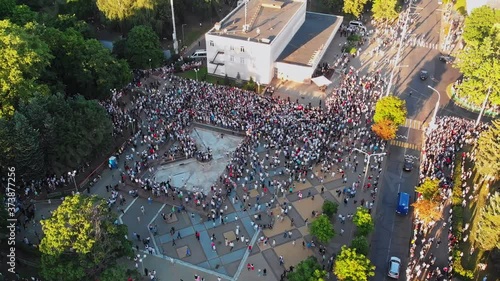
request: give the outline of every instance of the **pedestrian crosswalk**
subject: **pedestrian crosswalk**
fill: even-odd
[[[433,43],[425,41],[427,40],[419,39],[414,37],[412,38],[408,38],[410,39],[406,41],[406,45],[408,46],[415,47],[421,47],[426,48],[439,50],[439,44],[437,43]]]
[[[388,143],[391,145],[397,146],[410,149],[417,150],[421,150],[421,149],[418,145],[402,141],[396,140],[392,140]]]
[[[422,122],[417,120],[411,119],[406,119],[405,124],[402,126],[407,127],[412,129],[421,130],[423,129]]]

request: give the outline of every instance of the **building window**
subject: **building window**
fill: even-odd
[[[234,62],[234,57],[232,54],[230,57],[230,61],[233,62]]]
[[[241,64],[245,64],[245,59],[244,58],[240,58],[240,62]]]
[[[241,53],[245,52],[245,50],[244,46],[240,46],[240,52],[243,52]]]
[[[230,48],[231,51],[234,51],[234,46],[231,45]]]
[[[210,46],[213,47],[214,46],[214,42],[212,41],[210,41]]]

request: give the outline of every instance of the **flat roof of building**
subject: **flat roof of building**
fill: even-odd
[[[277,60],[279,62],[310,66],[314,64],[314,60],[316,56],[321,50],[323,48],[329,48],[325,45],[327,40],[335,29],[342,24],[343,18],[338,16],[308,12],[307,11],[305,21],[280,55]]]
[[[244,31],[245,25],[245,4],[241,5],[234,10],[220,22],[220,28],[218,32],[214,26],[208,33],[232,38],[248,40],[255,41],[259,41],[269,39],[268,43],[272,42],[288,23],[293,16],[305,2],[284,0],[285,1],[265,0],[249,0],[247,4],[247,17],[246,24],[248,27],[247,32]]]

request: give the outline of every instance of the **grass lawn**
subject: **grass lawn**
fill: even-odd
[[[200,28],[199,24],[192,24],[192,26],[188,25],[184,26],[184,37],[185,42],[182,42],[181,46],[185,46],[188,47],[194,42],[195,42],[212,27],[211,26],[210,24],[205,23]],[[177,34],[181,36],[183,36],[182,34],[181,34]],[[180,38],[181,40],[184,38]]]
[[[191,79],[195,80],[198,78],[199,81],[205,81],[216,85],[218,80],[220,85],[223,79],[223,78],[218,77],[211,75],[207,73],[207,67],[201,67],[197,73],[193,70],[185,71],[187,72],[178,73],[177,75],[182,77]]]

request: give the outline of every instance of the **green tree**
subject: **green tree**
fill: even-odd
[[[39,144],[40,135],[38,131],[33,128],[26,117],[19,113],[15,113],[12,120],[15,137],[15,143],[12,144],[14,152],[16,166],[18,174],[26,178],[38,178],[44,176],[44,154]]]
[[[437,221],[442,217],[442,213],[439,209],[439,203],[435,201],[428,200],[422,199],[420,199],[415,202],[411,205],[414,207],[416,216],[423,222],[426,224]]]
[[[132,69],[146,69],[158,67],[164,62],[164,57],[158,36],[154,32],[150,27],[144,26],[134,26],[129,33],[125,43],[124,54]]]
[[[287,273],[287,280],[292,281],[323,281],[327,273],[322,267],[319,263],[315,257],[311,256],[306,259],[302,261],[295,267],[294,271]]]
[[[26,5],[16,5],[10,17],[10,20],[14,23],[18,25],[23,26],[28,23],[37,21],[38,16],[39,15],[28,6]]]
[[[335,235],[335,232],[332,224],[327,216],[323,214],[324,215],[321,215],[310,224],[310,233],[320,241],[320,242],[325,243],[329,242]]]
[[[14,0],[2,0],[4,1],[0,1],[0,19],[3,19],[7,18],[11,16],[14,10],[16,5],[16,1]]]
[[[459,85],[458,90],[466,96],[469,101],[478,105],[482,105],[487,94],[490,92],[489,101],[490,105],[500,105],[500,42],[496,41],[497,37],[486,37],[482,43],[467,45],[458,55],[456,65],[464,75],[463,83]]]
[[[439,201],[439,188],[440,182],[438,179],[434,179],[426,178],[422,184],[415,189],[415,191],[421,193],[423,198],[426,200],[437,201]]]
[[[49,63],[52,57],[47,45],[25,28],[16,25],[6,20],[0,21],[0,62],[0,100],[2,104],[0,107],[0,117],[5,116],[11,116],[19,101],[26,101],[44,90],[36,82],[41,73]]]
[[[54,88],[54,91],[64,91],[69,95],[81,94],[88,99],[104,99],[109,98],[111,94],[110,89],[121,88],[127,84],[132,78],[131,72],[125,60],[119,60],[112,56],[111,52],[95,39],[86,40],[79,31],[69,28],[63,31],[53,28],[47,28],[42,31],[41,37],[50,46],[51,50],[55,57],[49,70],[43,78],[47,83],[59,86]],[[63,85],[59,85],[60,81]]]
[[[325,200],[322,206],[322,210],[324,214],[325,214],[330,218],[332,218],[334,214],[336,214],[338,210],[338,204],[328,200]]]
[[[112,269],[116,266],[116,260],[123,257],[132,255],[132,243],[125,238],[128,232],[126,226],[116,224],[116,215],[109,210],[105,201],[94,196],[75,195],[67,197],[48,219],[41,221],[44,236],[39,247],[42,254],[41,263],[41,274],[45,280],[75,281],[96,279],[104,273],[105,277],[111,275],[116,276]]]
[[[489,199],[489,203],[485,205],[479,214],[479,219],[475,221],[477,221],[477,226],[472,234],[472,238],[475,243],[478,244],[481,249],[488,251],[495,249],[500,249],[500,192],[496,192],[491,195]]]
[[[344,0],[344,3],[343,10],[345,13],[352,14],[355,18],[359,18],[359,17],[363,11],[364,8],[368,0]]]
[[[374,223],[370,213],[369,214],[367,209],[362,207],[358,207],[353,219],[354,224],[357,226],[358,233],[361,235],[367,235],[374,230]]]
[[[364,255],[356,252],[356,250],[345,246],[342,246],[340,254],[336,258],[334,265],[333,273],[337,276],[338,280],[343,281],[367,281],[369,277],[375,276],[375,266],[373,266],[369,259]]]
[[[382,120],[372,125],[372,131],[383,140],[390,140],[395,138],[396,137],[397,127],[392,121],[388,120]]]
[[[462,37],[467,44],[472,44],[476,45],[482,42],[486,38],[493,35],[493,28],[495,25],[500,23],[500,10],[492,8],[486,5],[481,6],[481,7],[473,9],[470,15],[465,18],[465,23]]]
[[[381,22],[391,22],[394,20],[398,18],[397,6],[398,2],[397,0],[374,0],[373,2],[372,9],[373,17],[376,21]]]
[[[143,10],[148,10],[152,11],[154,9],[155,1],[149,0],[124,0],[120,1],[108,0],[97,0],[97,6],[99,10],[103,13],[108,20],[124,21],[134,16],[138,11]]]
[[[476,160],[475,165],[476,170],[482,175],[486,177],[491,177],[495,180],[500,177],[500,140],[500,120],[494,120],[489,128],[481,134],[477,143],[477,156]]]
[[[377,101],[375,109],[374,120],[375,123],[379,123],[383,120],[388,120],[393,122],[395,126],[399,126],[405,123],[407,112],[406,105],[406,101],[394,96],[388,96],[382,98]]]
[[[369,243],[366,237],[364,236],[356,236],[351,242],[351,248],[355,249],[357,253],[362,254],[366,256],[368,255],[369,247]]]

